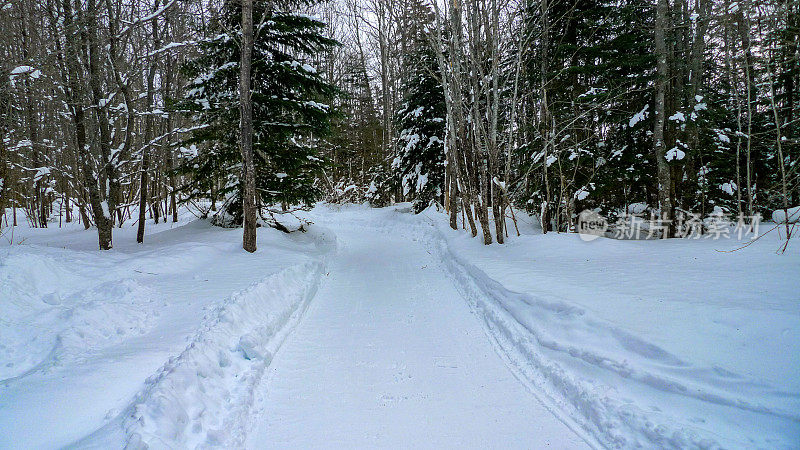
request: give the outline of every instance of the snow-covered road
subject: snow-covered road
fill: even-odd
[[[546,448],[735,448],[796,449],[800,440],[800,312],[796,284],[800,255],[793,246],[785,255],[775,254],[778,238],[760,240],[738,252],[723,251],[742,246],[739,240],[597,241],[588,244],[572,234],[541,234],[528,218],[520,217],[522,235],[501,246],[486,247],[461,230],[449,230],[445,216],[431,209],[416,216],[403,204],[377,210],[364,205],[320,205],[306,214],[313,224],[305,234],[259,229],[259,250],[252,254],[240,251],[241,229],[220,229],[184,216],[179,223],[153,225],[145,245],[135,245],[133,226],[116,230],[114,252],[96,252],[96,236],[78,227],[15,230],[15,245],[0,245],[0,449],[11,448]]]
[[[261,387],[256,421],[249,435],[248,448],[321,448],[412,447],[483,448],[585,448],[586,443],[542,405],[507,368],[490,343],[480,324],[430,251],[416,239],[365,225],[356,225],[352,220],[325,224],[336,232],[340,247],[304,319],[275,356]]]

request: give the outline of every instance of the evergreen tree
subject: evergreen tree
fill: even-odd
[[[439,201],[443,191],[445,165],[445,152],[444,148],[446,105],[441,85],[435,76],[439,72],[436,56],[426,35],[426,26],[430,26],[430,12],[423,5],[418,5],[417,14],[428,19],[424,22],[420,20],[414,22],[416,26],[411,32],[410,48],[404,58],[406,78],[403,82],[404,101],[396,114],[397,128],[399,132],[395,143],[397,155],[392,164],[392,168],[401,182],[403,196],[413,198],[414,211],[418,213],[434,202]]]
[[[367,186],[372,179],[372,174],[368,173],[373,167],[382,165],[384,156],[381,139],[383,132],[373,96],[373,91],[365,65],[359,54],[350,52],[343,58],[340,78],[337,87],[341,92],[334,107],[334,118],[332,122],[332,133],[327,143],[329,147],[327,153],[332,161],[332,170],[330,174],[338,189],[344,189],[352,185]]]
[[[528,138],[517,151],[521,157],[523,174],[537,174],[525,183],[529,209],[540,214],[542,204],[547,203],[546,214],[557,228],[566,229],[572,216],[586,208],[601,208],[604,213],[613,217],[618,210],[633,202],[654,203],[655,167],[652,156],[652,131],[653,96],[651,90],[655,68],[651,38],[654,10],[650,3],[640,0],[629,0],[612,4],[595,0],[581,0],[573,2],[551,2],[543,12],[537,3],[526,10],[526,36],[533,36],[529,57],[525,58],[523,90],[538,93],[538,98],[527,98],[527,110],[535,114],[534,128],[525,132]],[[539,31],[542,23],[547,24],[547,35]]]
[[[295,13],[296,8],[314,1],[276,2],[257,0],[254,5],[254,42],[252,54],[251,94],[253,105],[253,147],[258,207],[274,204],[312,204],[319,192],[314,183],[324,164],[324,159],[318,154],[317,144],[329,129],[329,101],[335,92],[308,62],[316,55],[338,44],[323,35],[324,23],[310,17]],[[225,225],[238,225],[242,224],[241,171],[241,157],[238,146],[239,120],[238,78],[239,74],[241,5],[232,0],[225,3],[220,16],[211,28],[219,33],[199,43],[199,56],[182,68],[190,81],[186,96],[180,105],[183,110],[191,112],[196,123],[201,124],[183,145],[190,149],[187,161],[179,170],[192,175],[184,188],[189,198],[217,196],[224,196],[226,201],[218,223]]]

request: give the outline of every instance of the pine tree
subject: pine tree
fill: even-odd
[[[397,154],[391,167],[401,181],[403,195],[413,199],[414,211],[418,213],[434,202],[440,201],[444,187],[445,155],[444,149],[446,105],[441,85],[435,76],[438,72],[438,64],[424,27],[431,22],[416,21],[417,26],[412,32],[410,48],[406,53],[404,60],[406,78],[403,83],[404,100],[401,107],[396,114],[397,128],[399,132],[395,143]],[[421,9],[418,16],[430,18],[429,10]]]
[[[319,193],[314,183],[323,168],[324,160],[318,153],[317,144],[329,129],[329,101],[336,92],[306,61],[338,44],[323,35],[324,23],[310,17],[293,12],[297,7],[311,2],[273,2],[258,0],[254,2],[254,43],[252,51],[251,88],[255,177],[258,206],[301,204],[310,205]],[[189,157],[179,170],[192,175],[189,182],[183,189],[190,199],[223,196],[227,199],[215,223],[228,226],[242,224],[242,201],[241,156],[239,149],[239,82],[241,5],[235,1],[226,1],[219,18],[212,28],[220,33],[199,43],[199,56],[182,68],[190,81],[185,99],[179,104],[182,109],[191,113],[196,123],[200,124],[184,144]]]

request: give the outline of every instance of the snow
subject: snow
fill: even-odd
[[[471,300],[501,352],[506,356],[519,378],[528,383],[568,423],[574,423],[607,447],[642,448],[671,447],[794,448],[800,435],[800,399],[800,307],[797,302],[795,275],[800,267],[800,258],[796,244],[781,256],[774,251],[782,244],[775,232],[736,253],[720,252],[743,246],[737,239],[717,240],[620,241],[602,238],[587,244],[572,234],[540,234],[531,224],[536,221],[521,217],[524,235],[503,246],[486,247],[462,233],[449,231],[440,216],[432,217],[443,235],[438,242],[454,275],[463,279],[462,295]]]
[[[312,220],[333,228],[341,246],[304,320],[274,358],[269,378],[257,401],[259,411],[245,448],[285,447],[290,448],[441,448],[515,448],[552,446],[563,449],[588,447],[582,439],[550,413],[506,368],[447,274],[437,253],[416,229],[396,220],[400,214],[392,209],[374,211],[365,207],[341,207],[337,211],[322,209],[315,211]]]
[[[422,173],[424,174],[419,174],[417,177],[415,188],[417,193],[418,192],[422,191],[427,184],[428,182],[428,178],[429,178],[427,173]]]
[[[157,10],[146,16],[140,17],[131,22],[119,32],[118,36],[124,35],[130,31],[133,27],[141,23],[147,22],[161,15],[165,11],[170,8],[175,4],[177,0],[171,0],[162,6]]]
[[[776,223],[782,224],[787,223],[787,212],[788,214],[788,223],[798,223],[798,219],[800,219],[800,206],[794,206],[796,207],[787,208],[786,210],[780,209],[776,210],[772,212],[772,221]]]
[[[197,44],[197,41],[187,40],[188,41],[176,42],[171,42],[159,48],[148,53],[147,56],[150,57],[164,52],[172,49]]]
[[[597,95],[605,92],[607,90],[603,88],[601,88],[591,87],[588,91],[578,96],[578,98],[584,98],[584,97]]]
[[[327,111],[329,107],[327,104],[321,103],[314,101],[308,101],[304,102],[304,105],[312,107],[320,110]]]
[[[65,263],[62,252],[45,248],[38,252],[24,252],[14,246],[4,259],[2,267],[2,297],[7,300],[3,306],[4,320],[17,326],[0,328],[0,339],[5,344],[0,347],[0,358],[4,363],[0,368],[0,379],[6,380],[19,378],[36,371],[43,371],[48,363],[64,364],[77,361],[86,353],[95,352],[119,342],[128,336],[140,334],[148,330],[157,314],[152,290],[130,278],[121,278],[113,282],[100,279],[93,283],[85,283],[74,266]],[[69,288],[59,290],[56,280]]]
[[[241,418],[247,416],[254,390],[291,327],[296,324],[316,290],[324,265],[317,262],[292,267],[265,279],[235,294],[212,314],[210,323],[204,325],[188,347],[176,358],[168,360],[157,375],[146,380],[144,389],[122,420],[129,446],[137,447],[155,447],[162,446],[194,448],[215,445],[231,446],[241,442],[245,431]],[[231,402],[219,402],[228,398]]]
[[[634,115],[629,121],[629,127],[633,127],[638,123],[641,121],[645,120],[648,114],[647,109],[648,111],[649,105],[650,104],[646,104],[641,111]]]
[[[19,66],[14,68],[10,73],[12,75],[22,74],[32,72],[35,70],[33,67],[24,65],[25,66]]]
[[[731,235],[723,239],[619,240],[600,238],[587,243],[574,234],[540,233],[537,219],[516,211],[522,236],[512,235],[505,245],[484,246],[463,230],[449,230],[447,216],[431,208],[413,216],[407,203],[380,209],[320,204],[305,216],[313,223],[308,232],[287,234],[260,227],[256,254],[241,251],[241,230],[216,228],[183,212],[177,224],[148,225],[145,245],[135,245],[135,225],[114,230],[115,249],[99,253],[96,232],[75,224],[45,229],[14,228],[14,246],[6,227],[0,240],[0,448],[141,448],[388,447],[505,448],[795,448],[800,431],[800,312],[796,283],[800,254],[795,241],[780,255],[781,236],[773,232],[756,241]],[[631,204],[628,211],[644,212],[645,204]]]
[[[316,69],[310,65],[306,63],[302,63],[298,61],[294,60],[286,63],[288,64],[293,68],[300,68],[304,71],[308,73],[314,74],[318,73]]]
[[[320,277],[324,254],[331,248],[322,231],[289,236],[275,230],[260,228],[258,238],[259,251],[252,255],[241,251],[241,231],[215,228],[184,213],[179,224],[148,224],[145,245],[135,245],[135,225],[114,230],[115,249],[98,253],[96,230],[85,231],[79,224],[65,228],[31,229],[16,226],[13,246],[8,246],[6,227],[0,240],[0,448],[58,448],[79,442],[78,447],[120,447],[137,435],[144,442],[154,442],[156,435],[165,442],[195,442],[173,421],[182,417],[178,403],[184,404],[191,415],[202,405],[193,403],[200,396],[209,413],[194,418],[200,434],[213,435],[214,421],[233,417],[245,410],[238,404],[228,409],[216,394],[246,395],[246,391],[232,389],[231,370],[241,369],[240,378],[248,370],[257,378],[257,366],[265,360],[246,360],[237,347],[248,348],[248,329],[256,320],[259,326],[271,325],[276,333],[269,338],[252,340],[252,348],[265,355],[281,341],[292,319],[289,309],[300,311],[313,289],[314,277]],[[211,365],[211,349],[229,349],[230,370]],[[169,428],[176,433],[170,438],[160,434]],[[208,395],[197,394],[196,389],[207,389]],[[233,426],[227,438],[236,434]]]
[[[627,213],[630,214],[639,215],[637,214],[642,214],[647,210],[648,206],[647,204],[643,203],[633,203],[627,206]]]
[[[411,134],[403,133],[400,138],[406,141],[406,144],[404,148],[404,153],[410,153],[419,142],[421,137],[417,133]]]
[[[104,218],[110,219],[111,215],[107,201],[105,201],[105,200],[101,202],[101,206]]]
[[[33,177],[33,181],[36,182],[40,180],[41,178],[45,177],[51,173],[50,169],[47,167],[39,167],[34,169],[36,172]]]
[[[724,183],[720,185],[720,189],[730,195],[734,195],[734,193],[737,189],[737,185],[732,181]]]
[[[682,112],[678,111],[668,118],[668,120],[680,122],[684,122],[686,121],[686,117],[685,116]]]
[[[665,155],[665,158],[667,161],[680,160],[684,159],[685,155],[685,152],[681,150],[677,147],[673,147],[673,148],[667,151]]]
[[[506,189],[506,183],[498,178],[499,177],[494,177],[492,180],[494,184],[501,188],[500,189],[505,191]]]
[[[31,66],[24,65],[22,66],[18,66],[11,70],[10,75],[10,79],[13,86],[15,77],[19,75],[27,75],[31,78],[36,79],[40,78],[42,74],[41,71]]]

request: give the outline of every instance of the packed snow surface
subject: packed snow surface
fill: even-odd
[[[774,232],[751,244],[735,238],[655,241],[580,240],[575,234],[540,233],[536,220],[518,212],[520,238],[513,233],[506,244],[486,247],[463,230],[449,230],[446,215],[431,209],[414,216],[408,204],[385,208],[319,206],[306,215],[314,223],[306,233],[287,234],[260,228],[258,253],[240,251],[241,230],[220,229],[186,215],[178,224],[149,225],[145,245],[135,245],[134,226],[115,230],[115,250],[97,252],[96,233],[78,227],[13,230],[4,227],[0,245],[0,448],[318,448],[411,447],[418,448],[798,448],[800,441],[800,297],[797,292],[800,255],[794,241],[779,255],[780,235]]]
[[[373,448],[377,447],[426,448],[588,448],[582,437],[559,420],[521,384],[505,366],[451,280],[428,239],[415,228],[394,220],[411,215],[390,210],[376,212],[360,207],[342,207],[334,211],[316,210],[312,219],[335,230],[340,247],[304,320],[275,356],[259,401],[260,409],[246,448]]]

